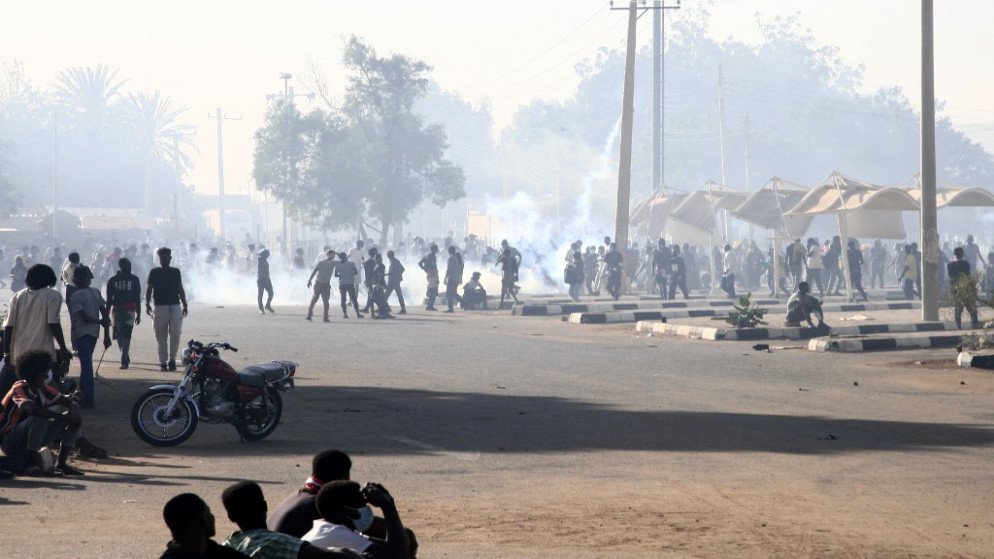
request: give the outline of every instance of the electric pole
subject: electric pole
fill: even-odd
[[[636,44],[636,26],[638,18],[650,9],[659,15],[664,8],[661,2],[654,1],[652,8],[645,6],[646,0],[630,0],[627,8],[615,8],[613,0],[610,5],[610,10],[626,10],[630,13],[627,40],[626,66],[623,91],[622,125],[621,129],[618,196],[617,200],[615,242],[619,250],[623,251],[627,249],[630,206],[631,183],[632,135],[634,115],[634,73]],[[652,187],[656,188],[656,180],[662,186],[662,87],[662,69],[661,65],[662,51],[660,46],[658,60],[654,60],[654,68],[659,64],[659,81],[653,87],[659,87],[658,97],[654,94],[654,140],[653,169],[658,171],[658,178],[654,174]],[[658,20],[660,33],[658,39],[661,44],[662,38],[661,32],[663,20],[660,15]],[[657,111],[659,125],[655,126]]]
[[[926,321],[935,321],[939,320],[937,275],[938,269],[938,250],[936,182],[935,117],[933,0],[922,0],[922,30],[921,76],[922,82],[921,161],[921,186],[920,229],[922,253],[922,319]]]
[[[57,244],[57,237],[58,231],[57,224],[58,198],[58,177],[59,173],[58,168],[58,113],[54,112],[52,120],[52,149],[53,153],[52,174],[52,196],[53,204],[51,234],[53,244]]]
[[[215,118],[217,121],[217,139],[218,161],[218,187],[219,227],[219,231],[222,242],[227,239],[226,222],[225,196],[224,183],[223,160],[222,124],[224,120],[241,120],[241,118],[234,118],[223,116],[221,108],[219,106],[216,110],[216,115],[208,115],[208,118]]]
[[[293,92],[293,88],[289,86],[289,81],[294,76],[290,73],[284,72],[279,74],[279,79],[284,81],[284,91],[282,95],[267,94],[267,100],[282,99],[285,108],[292,106],[293,102],[296,97],[307,97],[310,101],[316,97],[314,93],[297,95]],[[288,234],[288,220],[285,202],[281,202],[282,214],[282,230],[280,246],[281,253],[285,262],[290,262]]]
[[[632,143],[634,112],[634,72],[636,49],[636,30],[638,17],[637,0],[630,0],[628,9],[629,13],[625,75],[623,89],[623,99],[621,131],[616,219],[615,243],[618,250],[625,254],[627,247],[629,222],[631,177]]]
[[[665,144],[664,135],[665,123],[664,108],[665,90],[664,92],[665,49],[664,36],[665,38],[664,17],[666,9],[680,9],[680,0],[673,6],[666,6],[662,0],[654,0],[652,8],[654,12],[653,31],[653,94],[652,117],[653,121],[652,136],[652,181],[650,194],[665,187],[664,166],[664,148]]]
[[[726,167],[726,149],[725,126],[724,96],[723,83],[723,77],[722,66],[718,67],[717,87],[719,122],[719,134],[722,184],[727,186]]]

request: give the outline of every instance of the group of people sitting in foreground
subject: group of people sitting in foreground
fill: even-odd
[[[173,537],[160,559],[232,559],[246,557],[265,559],[301,558],[372,559],[416,559],[418,544],[413,532],[403,526],[392,496],[381,484],[369,483],[362,486],[350,479],[351,461],[345,453],[335,449],[325,449],[315,455],[312,462],[312,471],[302,488],[287,498],[270,514],[261,487],[251,480],[235,483],[224,490],[221,499],[228,518],[239,527],[220,544],[211,539],[215,534],[214,516],[206,502],[196,494],[184,493],[171,498],[163,508],[163,518]],[[370,506],[380,509],[382,516],[376,516]]]

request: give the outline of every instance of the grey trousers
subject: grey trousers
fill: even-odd
[[[153,320],[154,332],[158,348],[158,355],[160,364],[175,360],[180,346],[183,315],[181,304],[173,305],[156,305],[153,314]]]

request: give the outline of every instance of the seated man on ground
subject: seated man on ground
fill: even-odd
[[[259,559],[284,559],[288,558],[309,559],[359,559],[360,555],[350,550],[324,550],[293,536],[268,530],[266,526],[267,505],[260,487],[255,482],[243,481],[226,488],[222,494],[222,501],[229,519],[238,525],[239,530],[228,536],[223,545],[237,550],[251,557]]]
[[[347,454],[337,449],[328,448],[319,452],[313,457],[311,472],[303,487],[280,503],[269,517],[267,524],[269,529],[300,538],[311,529],[314,521],[322,518],[315,504],[315,497],[324,484],[339,480],[350,480],[351,460]]]
[[[472,273],[471,280],[463,286],[462,303],[463,310],[469,310],[473,309],[475,305],[479,305],[484,309],[488,309],[487,300],[487,293],[480,281],[481,273],[477,271]]]
[[[15,473],[46,473],[36,469],[35,462],[40,462],[38,451],[57,440],[61,440],[55,474],[74,475],[83,475],[82,471],[66,464],[69,454],[74,447],[83,423],[78,404],[47,383],[52,364],[52,356],[45,350],[29,350],[19,355],[16,360],[15,369],[19,379],[2,399],[3,414],[0,418],[0,449],[5,455],[0,467]]]
[[[233,549],[222,546],[211,539],[215,534],[215,518],[209,507],[197,494],[184,493],[171,498],[163,507],[163,518],[172,535],[172,539],[167,545],[166,550],[159,559],[243,559],[247,556]]]
[[[316,505],[323,518],[314,522],[313,528],[302,538],[321,548],[340,547],[351,549],[377,559],[406,559],[409,555],[407,536],[392,498],[387,490],[378,484],[368,483],[361,490],[357,482],[350,481],[333,481],[322,487],[316,498]],[[361,533],[371,527],[374,515],[368,504],[381,508],[387,527],[387,536],[385,540],[374,539]]]
[[[818,322],[817,327],[822,328],[827,327],[824,323],[821,301],[809,294],[810,289],[807,282],[800,282],[796,290],[791,296],[788,301],[787,307],[788,311],[785,325],[791,327],[800,327],[802,321],[806,321],[810,327],[816,327],[812,320],[812,314],[816,317]]]

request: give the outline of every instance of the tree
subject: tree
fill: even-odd
[[[863,68],[845,64],[836,47],[819,45],[797,16],[767,20],[758,15],[756,23],[765,38],[758,44],[748,44],[733,38],[717,41],[710,36],[707,8],[686,8],[671,20],[672,30],[667,33],[666,70],[665,186],[678,190],[694,190],[709,180],[720,180],[722,168],[717,89],[719,66],[724,76],[726,179],[732,188],[745,189],[748,170],[751,189],[774,175],[812,186],[836,169],[876,184],[896,184],[909,178],[918,167],[920,117],[899,87],[884,88],[869,94],[862,92]],[[624,58],[619,50],[605,50],[576,66],[580,81],[574,96],[563,101],[537,101],[519,110],[502,140],[531,154],[530,174],[572,172],[593,177],[599,164],[593,156],[581,161],[557,147],[563,144],[577,146],[574,152],[610,153],[613,171],[617,171],[617,146],[607,146],[620,115]],[[989,186],[994,178],[994,160],[989,153],[954,129],[948,119],[940,119],[936,126],[940,179],[968,186]],[[643,49],[636,63],[636,116],[633,161],[633,194],[649,191],[650,53]],[[592,206],[610,211],[614,204],[607,199]],[[745,162],[746,141],[750,160]]]
[[[321,114],[316,112],[305,118],[291,100],[279,100],[267,110],[264,126],[255,132],[256,145],[254,152],[253,175],[257,188],[272,195],[283,202],[285,210],[290,214],[302,217],[315,224],[325,224],[325,215],[316,209],[325,207],[329,191],[318,194],[309,182],[308,170],[313,164],[315,144],[318,137],[329,123],[324,122]]]
[[[441,125],[426,125],[414,109],[414,104],[426,94],[428,64],[397,55],[387,58],[378,57],[373,49],[354,37],[348,41],[343,57],[346,68],[350,73],[343,105],[340,109],[329,104],[332,113],[316,111],[304,117],[289,103],[276,104],[267,114],[266,124],[257,132],[253,174],[257,187],[281,200],[291,213],[321,227],[334,228],[350,225],[365,217],[375,218],[380,224],[380,243],[385,245],[392,227],[405,221],[408,213],[425,199],[440,206],[464,196],[464,177],[461,168],[444,158],[446,135]],[[320,84],[316,84],[324,100],[330,98]]]
[[[179,181],[183,170],[188,169],[192,161],[182,149],[194,147],[193,140],[194,126],[179,124],[175,121],[187,108],[173,108],[168,97],[156,90],[151,94],[141,93],[129,95],[125,113],[127,121],[137,135],[144,159],[144,208],[147,215],[150,209],[152,164],[155,160],[170,164],[176,171],[176,180]]]
[[[68,109],[68,114],[74,124],[79,124],[92,131],[103,132],[110,124],[110,118],[116,109],[120,96],[120,90],[128,80],[117,80],[118,71],[99,64],[96,68],[73,67],[59,72],[54,90],[54,98],[56,103]]]
[[[414,103],[425,95],[429,83],[426,76],[432,69],[426,63],[399,55],[386,58],[378,56],[373,48],[352,37],[346,46],[343,58],[346,69],[350,72],[345,98],[344,110],[350,125],[362,133],[350,136],[357,141],[353,154],[366,175],[364,195],[368,213],[381,223],[380,242],[385,245],[391,227],[404,221],[408,213],[425,199],[439,206],[464,196],[465,179],[462,169],[443,157],[447,147],[445,130],[440,125],[424,125],[421,115],[414,113]]]
[[[8,142],[0,142],[0,216],[7,217],[17,210],[19,203],[19,194],[21,190],[19,183],[19,178],[10,155],[13,150],[12,145]]]

